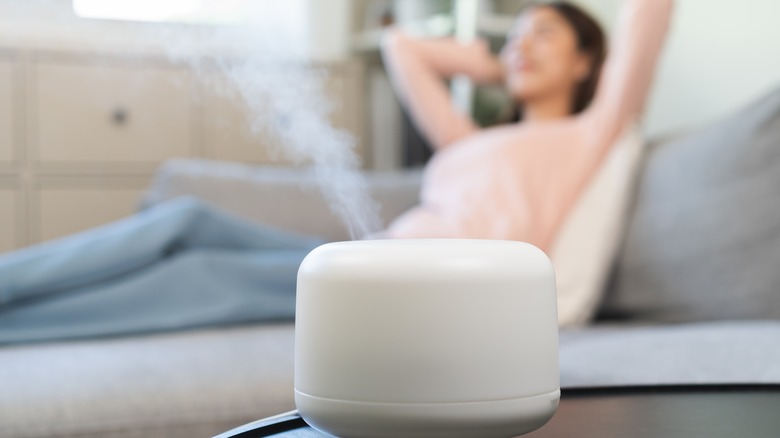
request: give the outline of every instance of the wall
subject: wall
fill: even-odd
[[[308,0],[308,20],[310,25],[309,36],[311,53],[314,58],[320,61],[330,61],[339,60],[349,57],[350,39],[352,31],[352,18],[353,2],[366,0]]]
[[[678,0],[672,27],[648,108],[646,128],[650,135],[676,132],[705,124],[728,114],[780,85],[780,2],[772,0]],[[621,0],[577,0],[606,22],[608,28],[613,26]]]

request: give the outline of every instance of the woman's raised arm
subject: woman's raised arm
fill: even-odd
[[[382,51],[384,60],[397,93],[401,101],[407,109],[416,125],[437,150],[444,148],[476,131],[478,128],[469,116],[460,112],[453,107],[452,99],[444,81],[453,76],[462,74],[468,76],[478,83],[501,82],[503,75],[503,71],[498,60],[490,54],[486,44],[482,41],[465,44],[461,44],[450,38],[423,40],[410,38],[397,30],[392,30],[384,37]]]
[[[616,31],[612,39],[610,51],[593,103],[583,116],[583,120],[588,120],[595,125],[590,129],[592,144],[607,150],[617,139],[627,124],[640,116],[644,107],[668,28],[673,6],[674,0],[625,0]]]

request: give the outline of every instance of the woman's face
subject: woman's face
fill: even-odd
[[[587,78],[590,67],[587,57],[578,50],[577,37],[573,28],[558,12],[549,7],[539,6],[528,10],[519,17],[501,53],[501,59],[506,71],[506,85],[514,100],[521,102],[527,102],[562,93],[572,94],[577,84]]]

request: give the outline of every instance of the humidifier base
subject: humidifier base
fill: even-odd
[[[318,430],[342,438],[392,438],[405,437],[428,438],[508,438],[528,433],[539,428],[549,421],[557,409],[560,397],[560,390],[543,394],[504,400],[452,403],[379,403],[350,401],[317,397],[295,390],[295,401],[299,412],[309,425]]]

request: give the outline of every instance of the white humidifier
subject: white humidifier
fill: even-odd
[[[295,401],[300,415],[315,429],[342,438],[403,437],[451,437],[506,438],[524,434],[542,426],[553,416],[559,401],[558,339],[554,272],[547,256],[534,246],[520,242],[468,240],[381,240],[323,244],[304,259],[298,274],[295,345]]]

